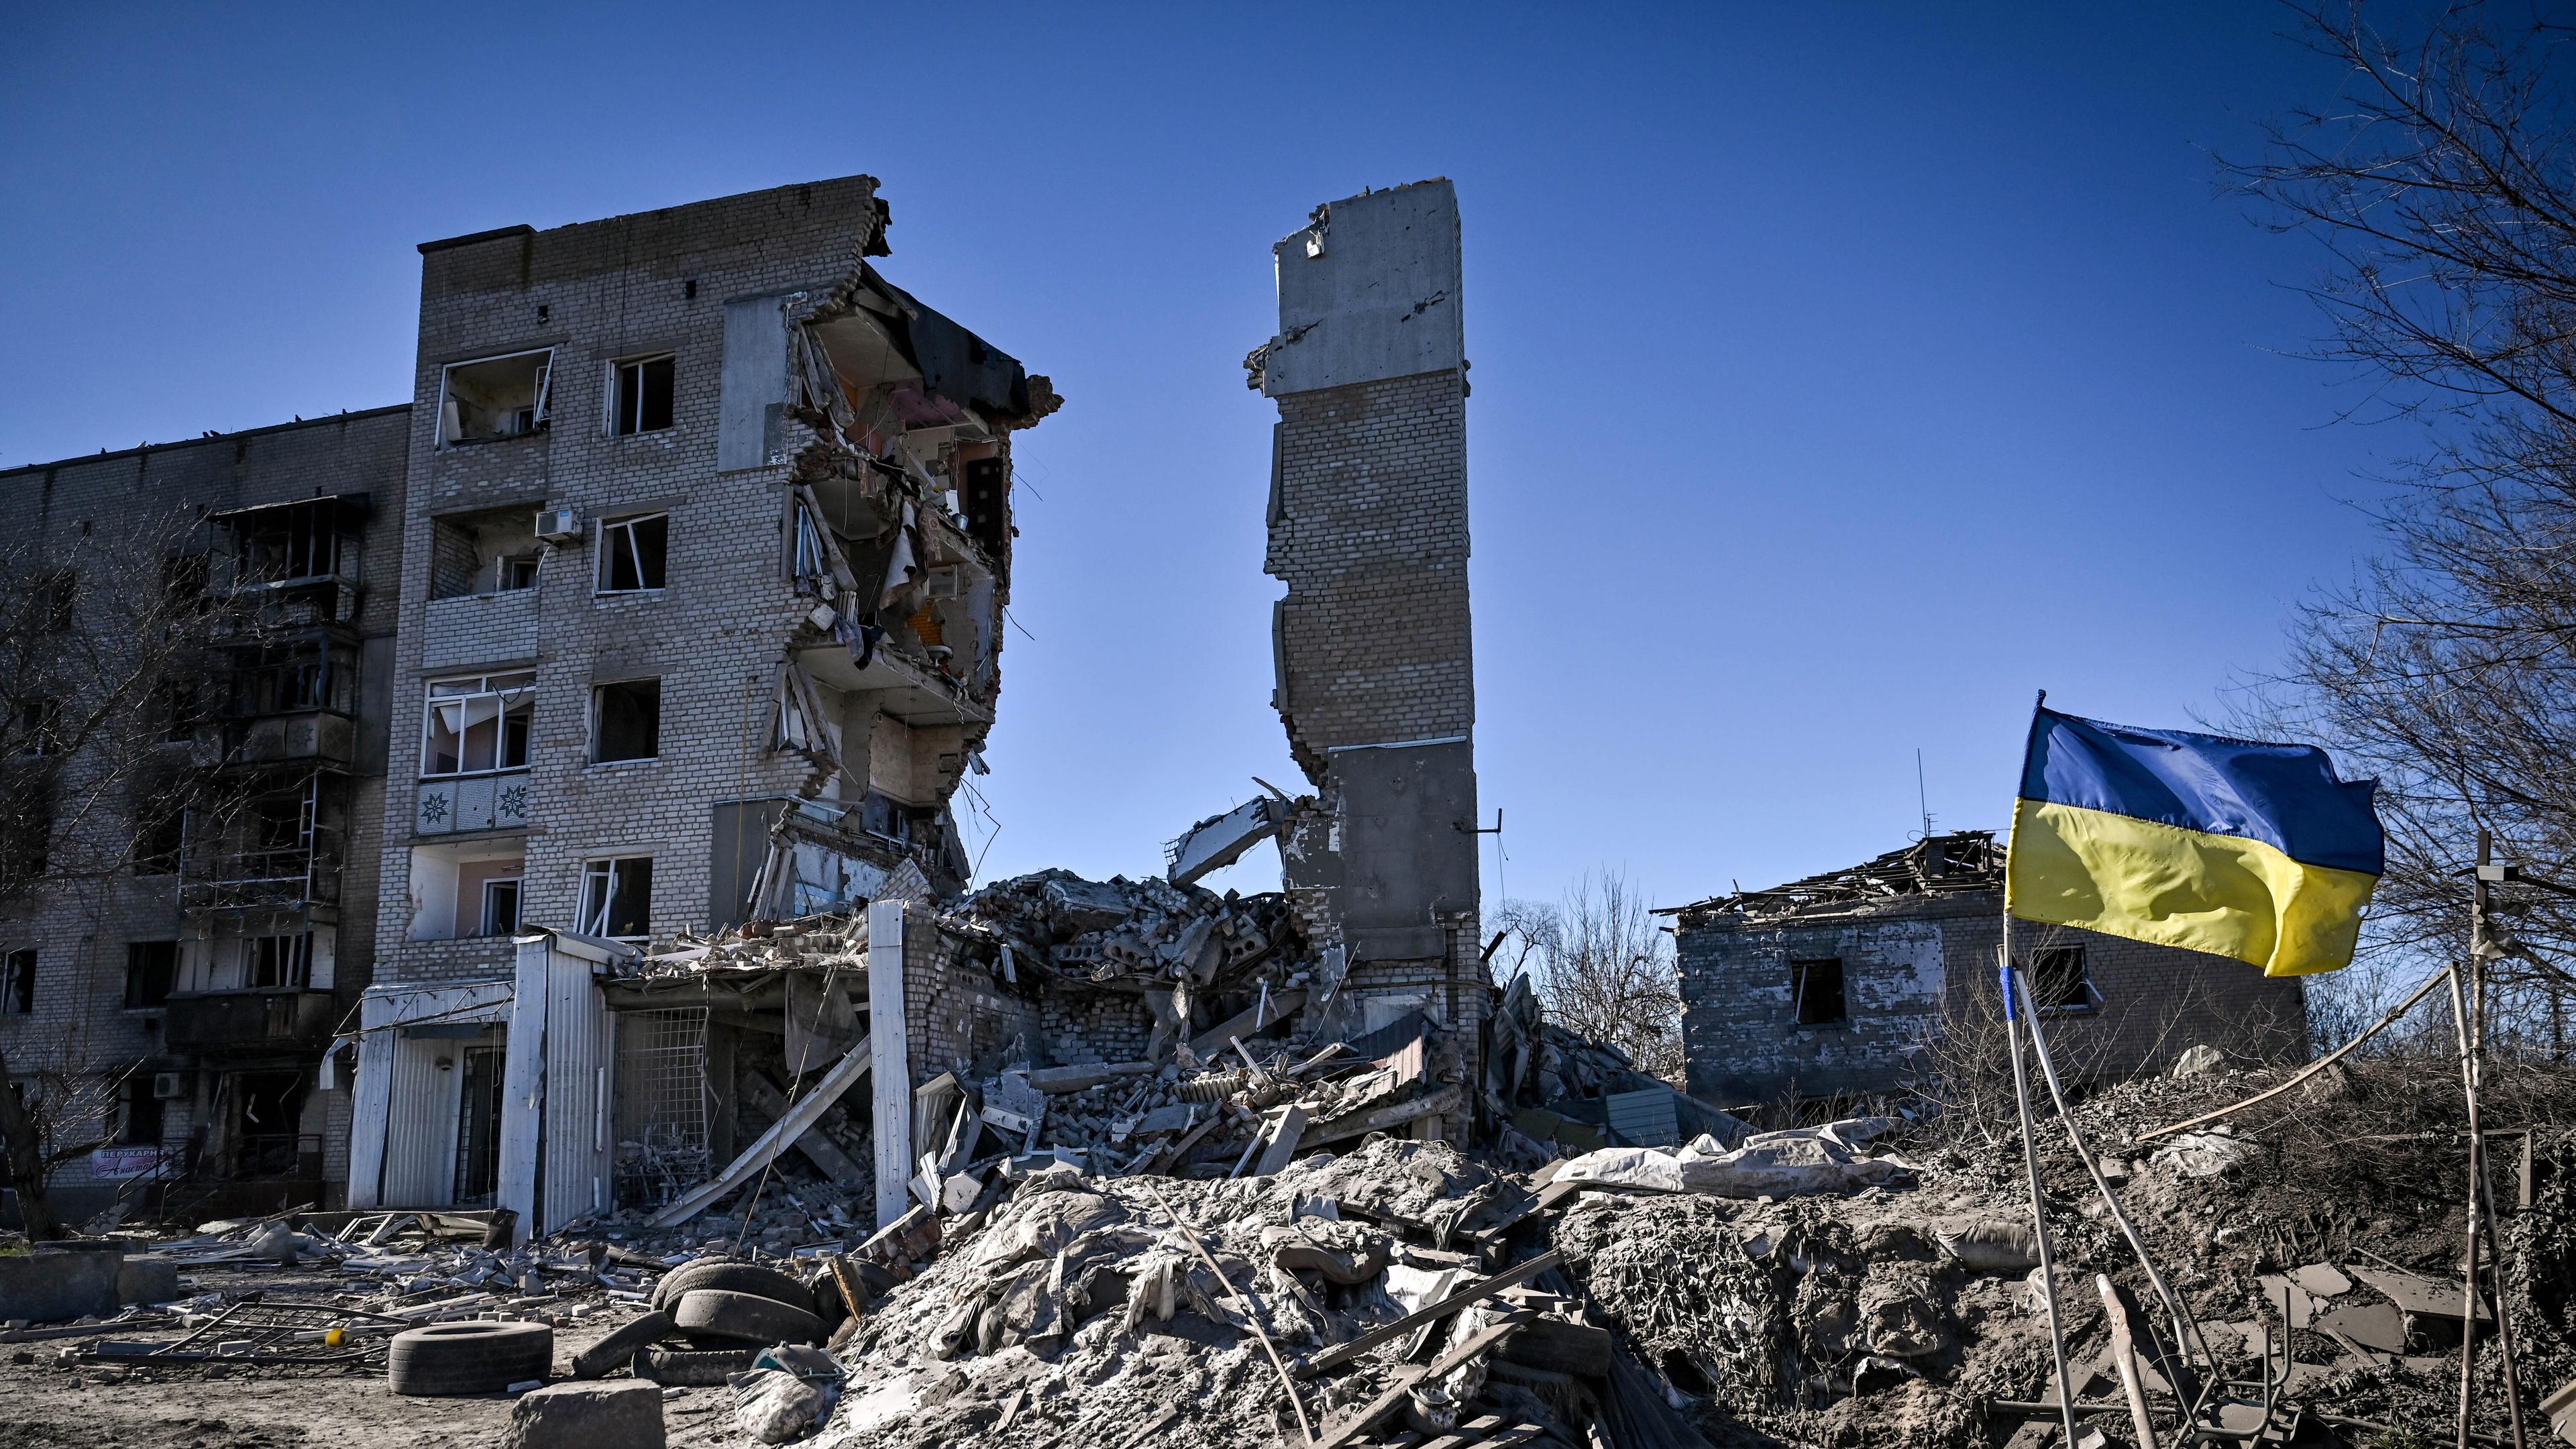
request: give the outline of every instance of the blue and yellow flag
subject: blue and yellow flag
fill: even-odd
[[[2131,728],[2058,714],[2042,707],[2034,717],[2008,849],[2005,911],[2017,919],[2063,925],[2235,958],[2282,977],[2340,969],[2352,960],[2361,917],[2383,868],[2384,836],[2373,807],[2374,781],[2342,782],[2324,751],[2314,746],[2252,742],[2187,732]]]

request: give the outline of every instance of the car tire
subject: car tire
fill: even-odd
[[[596,1379],[628,1364],[638,1350],[662,1338],[673,1329],[673,1320],[661,1311],[649,1311],[576,1354],[570,1363],[575,1379]]]
[[[732,1375],[749,1371],[760,1349],[747,1346],[717,1351],[685,1350],[648,1345],[636,1353],[632,1362],[636,1377],[671,1387],[710,1387],[724,1385]]]
[[[712,1290],[751,1294],[812,1312],[815,1294],[802,1283],[785,1272],[752,1263],[728,1260],[687,1263],[663,1277],[652,1295],[651,1306],[670,1312],[683,1296],[691,1291]]]
[[[387,1374],[392,1393],[420,1397],[457,1397],[496,1394],[515,1383],[550,1378],[553,1358],[553,1330],[544,1324],[476,1320],[428,1325],[395,1334],[388,1347]]]
[[[671,1315],[678,1330],[686,1334],[716,1336],[764,1345],[785,1343],[804,1344],[820,1342],[824,1334],[819,1318],[810,1310],[751,1293],[697,1288],[682,1295]]]

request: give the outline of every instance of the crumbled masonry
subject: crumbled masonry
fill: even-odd
[[[1279,1445],[1339,1445],[1964,1446],[2042,1442],[2055,1416],[2017,1144],[1906,1110],[1785,1129],[1720,1114],[1691,1141],[1569,1149],[1507,1128],[1484,1150],[1373,1129],[1269,1159],[1260,1130],[1302,1106],[1321,1124],[1441,1090],[1413,1077],[1443,1054],[1436,1029],[1408,1022],[1393,1045],[1266,1037],[1236,1069],[1113,1076],[1070,1091],[1044,1067],[955,1084],[975,1130],[957,1173],[977,1183],[871,1232],[860,1200],[791,1162],[677,1229],[606,1219],[513,1250],[509,1224],[470,1213],[346,1213],[215,1223],[176,1241],[121,1233],[131,1263],[168,1263],[183,1295],[82,1325],[16,1328],[55,1374],[371,1376],[381,1394],[388,1345],[426,1324],[543,1323],[556,1337],[554,1380],[659,1384],[675,1442],[846,1446]],[[2136,1150],[2133,1135],[2252,1094],[2282,1073],[2205,1068],[2103,1088],[2076,1111],[2127,1208],[2194,1315],[2213,1362],[2177,1356],[2161,1314],[2141,1314],[2142,1392],[2169,1435],[2176,1377],[2228,1378],[2223,1422],[2258,1420],[2268,1351],[2276,1426],[2305,1425],[2303,1443],[2377,1444],[2378,1424],[2439,1438],[2454,1404],[2463,1298],[2446,1272],[2458,1211],[2420,1181],[2437,1144],[2354,1127],[2443,1120],[2404,1059],[2365,1062],[2309,1086],[2288,1106]],[[2511,1299],[2526,1384],[2575,1378],[2576,1131],[2554,1128],[2502,1147]],[[2144,1301],[2147,1286],[2050,1122],[2042,1121],[2043,1170],[2079,1407],[2118,1444],[2129,1422],[2094,1275]],[[1228,1145],[1205,1154],[1141,1120],[1175,1105],[1165,1122],[1223,1116]],[[1553,1074],[1617,1056],[1559,1038]],[[2545,1082],[2500,1105],[2540,1116],[2563,1108]],[[339,1281],[287,1295],[257,1285],[320,1269]],[[1086,895],[1019,883],[1004,898],[1064,905]],[[1026,1130],[983,1115],[1030,1102],[1050,1108]],[[2491,1353],[2481,1360],[2485,1425],[2499,1429]],[[784,1322],[811,1339],[763,1342],[757,1329]],[[1515,1101],[1549,1090],[1533,1075],[1508,1085]],[[1764,1151],[1762,1184],[1729,1175]]]

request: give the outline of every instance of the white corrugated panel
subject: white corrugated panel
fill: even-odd
[[[451,1203],[461,1072],[436,1067],[442,1054],[454,1063],[459,1041],[406,1038],[403,1025],[498,1024],[506,1015],[513,990],[507,981],[437,987],[372,988],[361,998],[361,1041],[353,1104],[350,1195],[352,1206],[441,1206]]]
[[[546,1017],[543,1205],[538,1232],[552,1232],[584,1213],[608,1208],[613,1147],[606,1113],[613,1089],[613,1021],[589,961],[559,951],[552,953],[548,976],[549,999]]]

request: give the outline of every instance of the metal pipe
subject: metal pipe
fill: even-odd
[[[2018,1111],[2042,1282],[2044,1302],[2050,1331],[2053,1369],[2067,1446],[2077,1443],[2074,1400],[2068,1372],[2065,1341],[2054,1279],[2052,1250],[2046,1222],[2036,1152],[2036,1136],[2015,1010],[2015,971],[2011,956],[2012,918],[2004,916],[2000,983],[2002,988],[2008,1049],[2011,1055]]]

